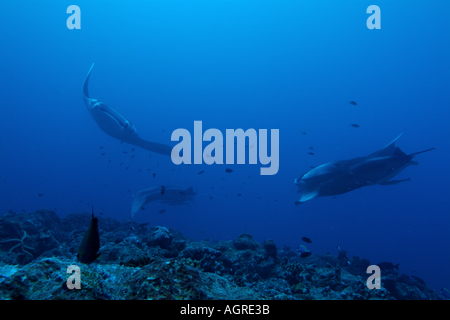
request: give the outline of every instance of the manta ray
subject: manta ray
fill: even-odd
[[[432,148],[422,151],[409,154],[405,154],[401,149],[394,145],[403,133],[383,148],[367,156],[346,160],[325,163],[310,170],[294,181],[300,190],[301,195],[296,204],[299,204],[314,198],[326,196],[333,196],[349,192],[356,189],[366,186],[377,185],[394,185],[406,181],[410,181],[410,179],[396,180],[390,180],[410,165],[418,165],[418,162],[411,160],[418,154],[433,150]]]
[[[112,137],[117,139],[153,152],[169,156],[171,155],[172,148],[168,145],[158,143],[145,140],[140,137],[132,123],[116,111],[96,99],[90,98],[88,91],[88,84],[91,72],[94,66],[93,63],[87,75],[83,85],[83,96],[84,102],[90,114],[100,128],[106,133]]]
[[[142,190],[136,193],[133,197],[133,201],[131,206],[130,219],[132,219],[136,213],[146,204],[150,202],[159,200],[170,205],[182,205],[187,204],[187,201],[193,200],[193,196],[196,194],[193,190],[192,186],[186,189],[182,189],[177,187],[171,186],[156,186],[146,189]]]

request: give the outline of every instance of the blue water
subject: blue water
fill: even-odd
[[[307,247],[314,253],[337,253],[337,247],[375,263],[386,261],[400,264],[400,271],[423,279],[433,288],[450,287],[450,224],[448,186],[450,180],[448,131],[449,109],[450,35],[447,24],[450,3],[446,1],[296,1],[197,1],[135,1],[131,3],[104,1],[18,1],[4,2],[0,15],[1,124],[0,129],[0,213],[52,209],[62,216],[73,212],[90,211],[92,203],[97,214],[118,219],[128,219],[133,194],[143,189],[159,185],[193,186],[197,193],[195,202],[187,206],[171,206],[153,202],[135,216],[135,220],[177,229],[191,239],[229,240],[250,232],[258,242],[271,238],[279,246],[297,247],[305,235],[314,241]],[[174,145],[169,138],[175,129],[184,128],[193,133],[194,121],[203,121],[203,128],[232,129],[280,129],[280,166],[276,176],[259,175],[261,164],[229,165],[174,165],[169,158],[119,142],[100,130],[83,105],[81,86],[93,61],[95,65],[90,82],[90,94],[119,112],[131,121],[144,139]],[[399,185],[366,187],[343,195],[315,199],[298,206],[294,204],[299,196],[294,180],[314,166],[329,161],[368,155],[386,145],[405,130],[397,144],[406,154],[434,147],[438,149],[415,157],[421,165],[408,167],[396,179],[412,179]],[[369,30],[366,25],[368,5],[377,4],[381,10],[381,29]],[[81,8],[81,29],[68,30],[66,9],[73,3]]]

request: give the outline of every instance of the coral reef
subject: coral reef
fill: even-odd
[[[316,254],[304,259],[288,247],[280,248],[270,239],[258,244],[250,234],[242,234],[237,239],[212,243],[205,241],[196,242],[186,238],[178,231],[164,227],[99,217],[101,256],[96,262],[86,265],[76,260],[76,252],[90,220],[89,213],[71,214],[61,219],[52,211],[40,210],[32,213],[7,213],[0,218],[0,299],[51,299],[66,300],[115,299],[120,300],[143,299],[270,299],[275,300],[314,299],[355,300],[382,299],[390,300],[423,299],[444,299],[440,294],[427,287],[424,281],[416,276],[410,277],[395,270],[382,271],[381,283],[383,288],[370,290],[366,286],[368,260],[357,257],[348,258],[345,251],[339,252],[338,256],[328,254],[322,255]],[[71,275],[66,269],[71,265],[77,265],[80,269],[80,289],[69,289],[66,282]]]

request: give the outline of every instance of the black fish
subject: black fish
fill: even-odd
[[[135,156],[136,155],[132,155],[131,158],[134,158]]]
[[[167,211],[164,209],[161,210],[157,213],[161,214]]]
[[[132,151],[135,151],[135,148],[133,148]]]
[[[205,172],[204,170],[197,173],[199,174],[199,175]]]
[[[313,147],[309,147],[310,151],[311,150],[315,149]]]
[[[356,107],[357,103],[355,101],[352,101],[348,102],[352,105],[355,105]]]
[[[186,193],[182,191],[179,191],[177,192],[183,195],[186,195]]]
[[[165,192],[165,187],[163,186],[161,186],[161,191],[160,192],[162,196]]]
[[[309,155],[314,155],[314,153],[312,152],[308,152]]]
[[[312,242],[309,238],[305,237],[300,238],[305,242],[308,243],[312,243]]]
[[[399,264],[394,265],[393,263],[389,262],[382,262],[377,264],[380,269],[383,270],[395,270],[393,269],[399,270]]]
[[[101,156],[105,155],[107,153],[102,153]]]
[[[129,152],[123,151],[124,155],[125,154]]]
[[[92,207],[92,219],[90,225],[87,230],[83,238],[78,251],[77,257],[80,262],[87,264],[89,264],[96,260],[100,255],[98,251],[100,247],[99,231],[98,226],[98,219],[94,217],[93,206]]]
[[[155,172],[154,174],[153,172],[153,179],[156,175]]]
[[[304,135],[306,135],[306,132],[302,131],[301,133]]]
[[[40,197],[44,196],[44,194],[40,193],[37,195]]]
[[[301,254],[300,255],[301,258],[305,258],[309,257],[312,253],[309,251],[305,252],[304,252]]]
[[[233,171],[233,170],[229,168],[228,167],[225,171],[228,173],[234,172]]]
[[[361,125],[355,124],[350,124],[352,127],[359,128],[360,126]]]

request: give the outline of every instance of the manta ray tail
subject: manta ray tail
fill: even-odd
[[[93,63],[87,75],[83,84],[83,93],[85,97],[85,98],[89,99],[88,86],[88,85],[90,74],[94,66],[94,63]]]
[[[171,156],[172,148],[171,146],[159,143],[152,142],[142,139],[141,139],[132,144],[147,150],[164,155],[169,156]]]
[[[411,155],[415,155],[430,151],[436,149],[436,147],[435,147],[425,150],[413,153],[409,154]]]

